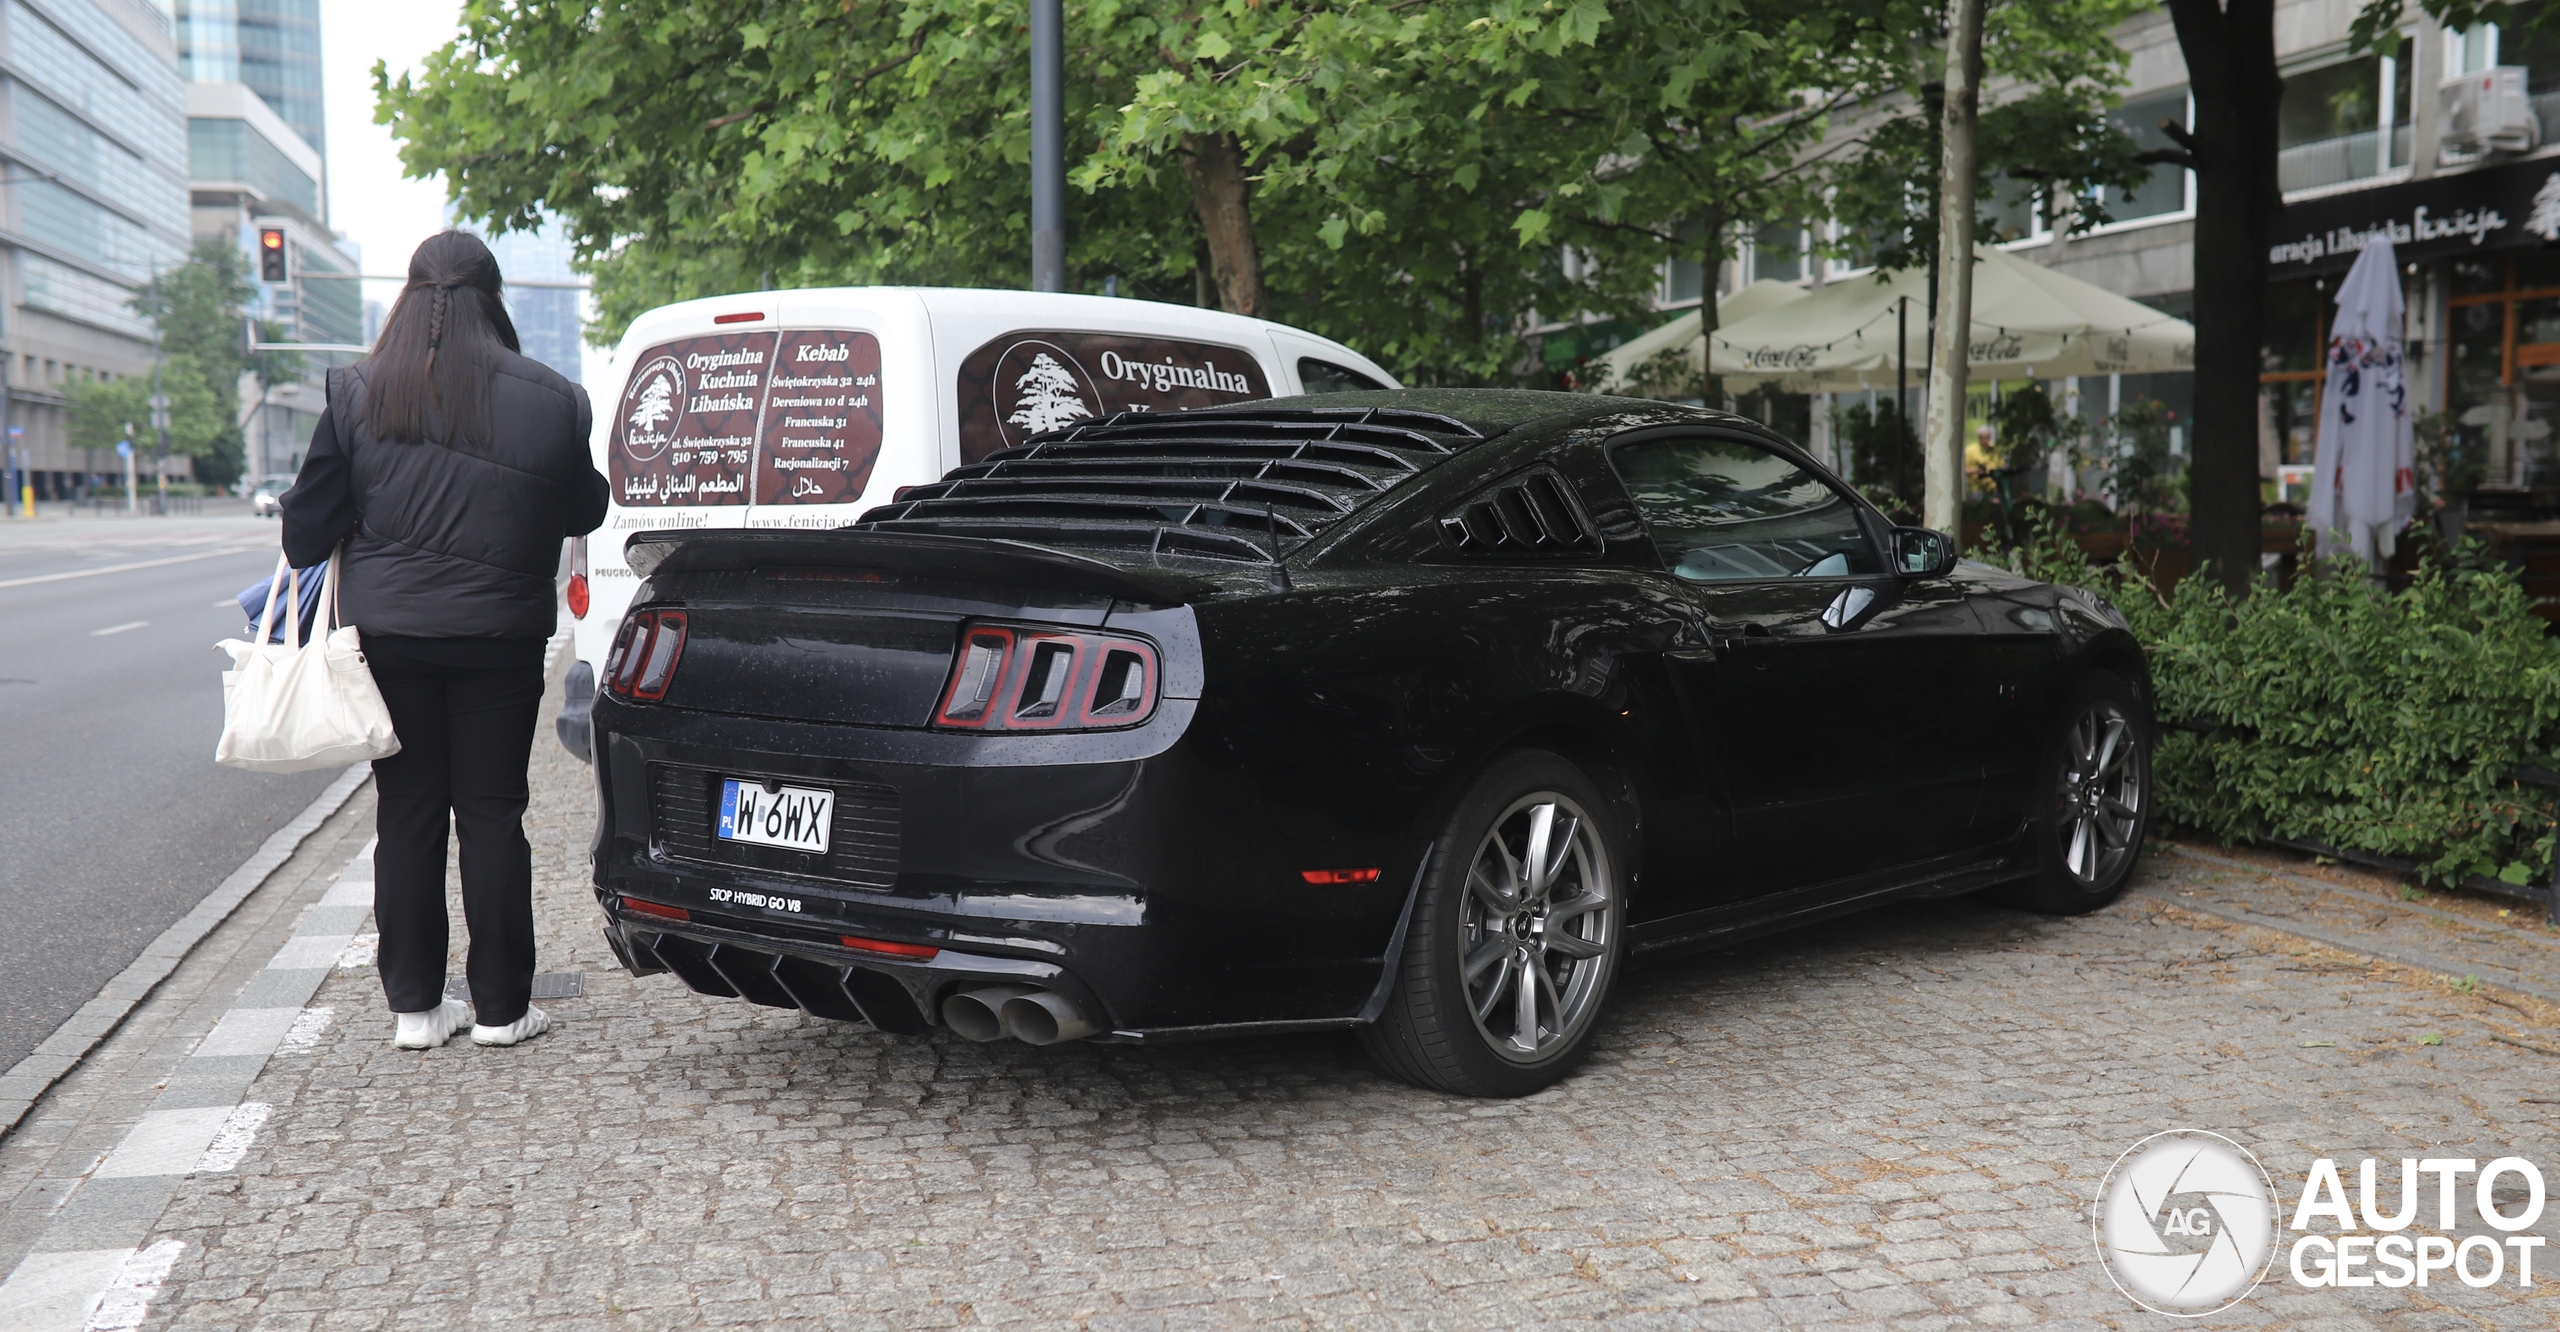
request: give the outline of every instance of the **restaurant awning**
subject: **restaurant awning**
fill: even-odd
[[[2193,370],[2194,333],[2190,324],[2151,307],[1997,249],[1977,248],[1969,374],[1974,381]],[[1832,392],[1895,388],[1898,362],[1907,364],[1910,387],[1924,388],[1928,355],[1928,276],[1925,269],[1906,269],[1845,279],[1814,290],[1801,299],[1734,322],[1713,335],[1713,370],[1733,392],[1771,385],[1788,392]],[[1898,314],[1905,334],[1897,357]]]
[[[1667,351],[1678,351],[1693,372],[1701,368],[1701,315],[1694,309],[1634,338],[1594,360],[1594,389],[1605,394],[1632,391],[1636,367]],[[1720,326],[1738,322],[1805,298],[1808,290],[1795,284],[1763,279],[1722,297],[1716,302]]]

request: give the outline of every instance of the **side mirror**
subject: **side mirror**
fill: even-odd
[[[1894,572],[1906,578],[1927,579],[1942,577],[1949,573],[1955,562],[1954,542],[1946,533],[1919,527],[1896,527],[1891,534]]]

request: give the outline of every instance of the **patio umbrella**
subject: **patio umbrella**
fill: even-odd
[[[2001,250],[1977,246],[1969,364],[1971,378],[1989,380],[2193,370],[2193,326],[2166,313]],[[1906,269],[1842,279],[1815,290],[1801,300],[1734,322],[1715,333],[1714,366],[1736,392],[1771,383],[1788,392],[1837,392],[1894,387],[1898,364],[1906,363],[1916,384],[1928,357],[1928,283],[1926,269]],[[1906,329],[1907,344],[1897,347],[1897,322]]]
[[[2317,423],[2314,474],[2307,515],[2322,556],[2346,551],[2373,565],[2391,558],[2397,533],[2414,513],[2414,434],[2405,385],[2402,344],[2404,309],[2394,248],[2388,237],[2377,230],[2340,287],[2326,357],[2326,386]]]
[[[1632,392],[1635,372],[1638,366],[1665,351],[1676,350],[1691,370],[1703,369],[1700,312],[1689,311],[1597,358],[1592,365],[1596,390],[1605,393]],[[1717,299],[1719,326],[1729,325],[1807,297],[1807,289],[1791,283],[1762,279]]]

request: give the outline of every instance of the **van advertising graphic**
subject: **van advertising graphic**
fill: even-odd
[[[835,331],[785,331],[780,336],[763,411],[754,492],[757,504],[831,504],[852,502],[863,495],[884,439],[880,403],[880,345],[870,333]]]
[[[1022,331],[1009,334],[980,346],[963,361],[957,380],[962,461],[971,464],[1040,432],[1126,410],[1172,411],[1267,398],[1271,394],[1260,367],[1250,354],[1229,346],[1107,333]]]
[[[850,502],[859,498],[870,476],[882,439],[879,381],[880,348],[872,334],[849,331],[804,330],[702,336],[661,344],[643,353],[617,407],[611,440],[609,477],[617,504],[629,507]]]

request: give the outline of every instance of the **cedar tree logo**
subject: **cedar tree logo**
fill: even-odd
[[[2154,1312],[2189,1317],[2219,1312],[2244,1298],[2262,1279],[2273,1253],[2275,1195],[2267,1174],[2251,1154],[2225,1137],[2200,1131],[2176,1130],[2147,1137],[2118,1158],[2102,1185],[2092,1219],[2097,1248],[2110,1277],[2133,1301]]]
[[[989,390],[995,396],[1004,444],[1008,447],[1020,444],[1025,437],[1100,415],[1101,396],[1084,368],[1065,349],[1047,341],[1029,340],[1011,346],[999,357]]]
[[[651,461],[664,451],[675,432],[669,427],[686,393],[683,367],[674,355],[661,355],[644,364],[631,380],[622,405],[625,453],[636,462]]]

